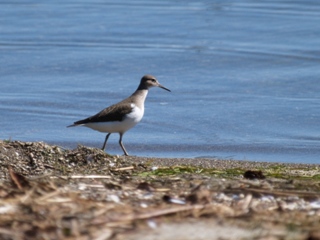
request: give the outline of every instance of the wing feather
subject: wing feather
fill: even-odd
[[[122,121],[124,116],[132,111],[133,107],[132,107],[131,103],[125,102],[127,103],[120,103],[115,105],[111,105],[111,106],[104,109],[98,113],[85,119],[74,122],[74,125],[78,125],[95,122],[105,122],[118,121]]]

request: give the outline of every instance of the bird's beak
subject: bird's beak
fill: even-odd
[[[160,84],[157,86],[159,87],[170,92],[172,91],[170,90],[169,89],[165,87]]]

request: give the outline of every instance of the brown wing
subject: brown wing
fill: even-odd
[[[78,125],[83,124],[95,122],[103,122],[118,121],[122,121],[122,120],[124,116],[132,111],[132,108],[130,103],[118,103],[120,104],[109,106],[111,107],[106,108],[95,115],[92,116],[82,120],[80,120],[74,123],[74,125]]]

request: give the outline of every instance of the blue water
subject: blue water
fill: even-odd
[[[161,84],[172,90],[171,93],[158,89],[151,89],[146,104],[145,115],[141,123],[126,133],[123,140],[130,155],[161,157],[201,157],[275,162],[320,163],[320,4],[317,0],[301,1],[145,1],[31,1],[0,2],[0,81],[1,85],[0,106],[0,138],[27,141],[43,141],[60,145],[67,148],[73,148],[80,144],[97,147],[102,146],[105,135],[86,128],[65,128],[75,121],[87,117],[128,96],[135,90],[142,76],[147,73],[155,75]],[[110,136],[107,152],[122,155],[117,133]]]

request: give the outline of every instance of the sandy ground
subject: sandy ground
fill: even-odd
[[[320,166],[315,164],[289,164],[210,159],[175,159],[111,156],[100,150],[81,146],[72,150],[36,142],[0,141],[0,239],[155,239],[290,239],[320,239]]]

